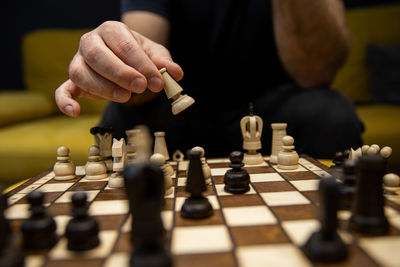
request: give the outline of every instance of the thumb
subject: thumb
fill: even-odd
[[[70,80],[68,80],[65,82],[56,89],[55,94],[55,100],[58,107],[62,112],[69,116],[74,117],[78,116],[80,113],[80,104],[75,100],[81,93],[81,89],[77,86]]]

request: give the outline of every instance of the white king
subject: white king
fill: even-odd
[[[244,159],[243,161],[245,164],[252,165],[260,164],[264,162],[264,160],[261,154],[256,151],[262,148],[261,140],[263,125],[262,118],[253,114],[253,106],[250,102],[250,114],[242,118],[240,123],[243,140],[243,148],[249,152],[244,154]]]

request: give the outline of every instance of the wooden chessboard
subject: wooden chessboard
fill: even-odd
[[[299,169],[292,171],[283,171],[269,166],[267,162],[256,166],[245,166],[251,177],[251,190],[243,195],[234,195],[224,192],[223,175],[229,167],[228,159],[208,159],[212,174],[212,182],[205,194],[209,199],[215,211],[212,217],[201,220],[191,220],[182,218],[179,211],[187,195],[185,188],[187,162],[172,163],[177,173],[173,180],[175,187],[174,193],[166,198],[166,204],[161,214],[169,239],[168,246],[173,257],[174,266],[252,266],[316,266],[305,257],[300,248],[314,230],[320,227],[317,218],[318,192],[318,179],[330,176],[328,168],[309,157],[301,157]],[[15,234],[19,234],[21,222],[29,215],[26,195],[34,190],[42,190],[45,194],[45,200],[49,212],[55,217],[58,233],[61,237],[56,246],[46,253],[27,253],[26,266],[127,266],[131,249],[130,244],[130,219],[128,215],[128,203],[123,189],[110,189],[107,185],[107,179],[96,181],[84,179],[84,169],[81,165],[77,170],[77,177],[73,180],[60,182],[53,179],[54,173],[49,171],[31,180],[7,194],[9,205],[6,213]],[[387,236],[371,237],[354,234],[346,230],[347,221],[350,215],[350,211],[339,211],[340,227],[339,233],[349,245],[349,257],[347,261],[336,266],[400,266],[400,198],[392,197],[387,202],[385,210],[391,224],[390,232]],[[71,202],[70,198],[75,190],[83,190],[87,193],[90,204],[90,213],[97,218],[100,224],[101,245],[93,250],[82,253],[74,253],[66,249],[66,239],[62,237],[66,225],[70,217]]]

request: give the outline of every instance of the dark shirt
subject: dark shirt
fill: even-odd
[[[150,11],[166,18],[170,23],[171,29],[168,47],[174,60],[183,68],[185,76],[180,84],[186,93],[192,96],[199,103],[206,103],[209,105],[201,105],[207,109],[213,104],[214,109],[234,109],[236,104],[250,103],[267,90],[271,90],[284,83],[291,82],[278,57],[273,34],[271,3],[267,0],[126,0],[122,0],[121,7],[123,12],[134,10]]]

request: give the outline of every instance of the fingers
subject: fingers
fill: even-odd
[[[55,97],[56,103],[60,110],[64,113],[69,116],[74,117],[78,116],[80,113],[80,107],[79,103],[75,100],[78,96],[80,93],[80,88],[79,88],[70,80],[65,81],[60,87],[56,89],[55,93]]]
[[[141,93],[147,88],[147,82],[145,76],[130,66],[127,65],[111,51],[101,37],[97,34],[90,33],[85,35],[81,38],[81,43],[79,49],[79,54],[83,60],[89,67],[100,75],[112,82],[125,89],[137,93]]]
[[[162,90],[164,82],[160,73],[157,67],[148,56],[143,49],[127,26],[121,23],[105,23],[101,26],[102,30],[98,32],[100,36],[104,41],[104,42],[111,51],[127,65],[131,66],[140,73],[143,74],[147,81],[147,87],[151,90],[155,92]],[[118,32],[118,35],[114,34]]]
[[[96,72],[91,69],[85,62],[83,58],[80,54],[76,54],[74,58],[70,65],[69,74],[71,81],[85,92],[91,95],[97,96],[97,97],[117,102],[125,102],[129,100],[131,95],[131,92],[108,80],[100,75]]]

